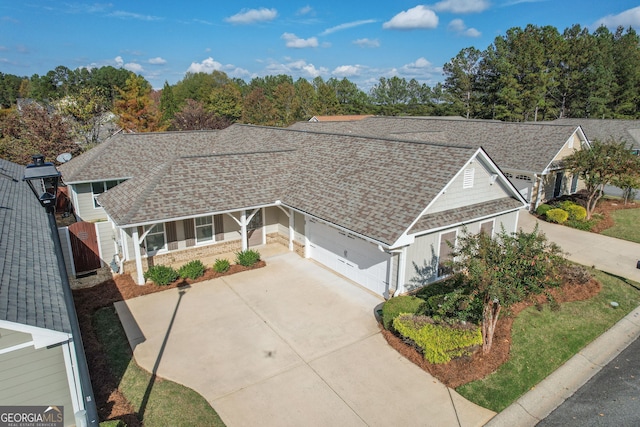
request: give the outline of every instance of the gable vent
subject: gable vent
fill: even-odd
[[[474,184],[474,180],[475,168],[469,168],[464,171],[463,187],[464,189],[471,188],[472,188]]]

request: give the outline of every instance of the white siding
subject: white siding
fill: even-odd
[[[91,184],[74,184],[72,187],[76,194],[76,199],[75,212],[81,221],[107,220],[107,216],[103,208],[99,207],[98,208],[94,207],[94,202]]]
[[[427,213],[434,213],[462,207],[470,205],[503,198],[509,193],[500,181],[492,179],[493,172],[489,170],[485,164],[480,159],[476,158],[474,162],[463,169],[459,175],[451,182],[444,193],[439,195],[433,205],[430,206]],[[470,172],[464,172],[473,170],[473,178],[470,177]],[[471,180],[473,185],[469,186]]]
[[[76,425],[63,354],[63,346],[56,346],[51,348],[36,349],[29,347],[0,355],[0,402],[5,405],[48,406],[53,405],[64,406],[64,418],[66,426]]]
[[[116,253],[115,237],[115,231],[111,222],[100,222],[95,224],[96,225],[101,253],[101,258],[104,265],[109,266],[113,260]]]
[[[490,219],[485,219],[466,224],[464,227],[460,226],[438,231],[438,232],[416,237],[414,243],[407,248],[407,257],[405,269],[405,292],[437,280],[437,271],[439,255],[440,235],[447,232],[457,230],[459,238],[465,228],[468,233],[478,233],[480,230],[480,225],[485,222],[490,221]],[[518,212],[503,214],[495,217],[494,228],[494,234],[501,232],[501,225],[508,234],[517,231],[517,222]]]

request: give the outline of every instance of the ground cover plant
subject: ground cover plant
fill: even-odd
[[[199,260],[192,260],[178,269],[178,273],[181,278],[186,279],[190,279],[194,280],[204,275],[205,267],[203,263]]]
[[[249,249],[240,252],[236,252],[236,263],[243,266],[248,267],[252,266],[257,263],[260,259],[260,255],[258,251]]]
[[[529,305],[512,320],[510,354],[509,360],[491,374],[482,379],[457,387],[457,391],[466,398],[482,406],[498,412],[504,409],[559,367],[570,358],[640,304],[640,285],[599,271],[592,271],[595,277],[601,284],[602,290],[592,298],[571,302],[563,302],[557,310],[548,304],[543,306]],[[611,306],[611,300],[620,303],[616,309]]]

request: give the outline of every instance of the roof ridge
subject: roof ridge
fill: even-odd
[[[225,156],[240,155],[244,155],[267,154],[276,153],[293,152],[299,150],[296,148],[290,148],[288,149],[277,149],[267,150],[245,151],[229,152],[221,153],[207,154],[195,155],[179,156],[174,159],[182,159],[205,158],[220,157]]]
[[[142,181],[142,183],[147,182],[147,183],[139,194],[135,199],[135,201],[127,211],[127,215],[122,218],[121,221],[129,221],[129,218],[133,216],[135,212],[137,212],[152,192],[152,190],[156,188],[159,182],[159,178],[165,175],[165,173],[169,170],[173,163],[178,157],[173,157],[173,158],[164,163],[152,168],[147,176],[147,179]],[[133,181],[137,178],[135,178],[130,181]]]

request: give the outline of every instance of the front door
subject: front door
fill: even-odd
[[[247,231],[248,247],[254,247],[263,244],[263,222],[262,209],[259,209],[255,214],[247,226]]]

